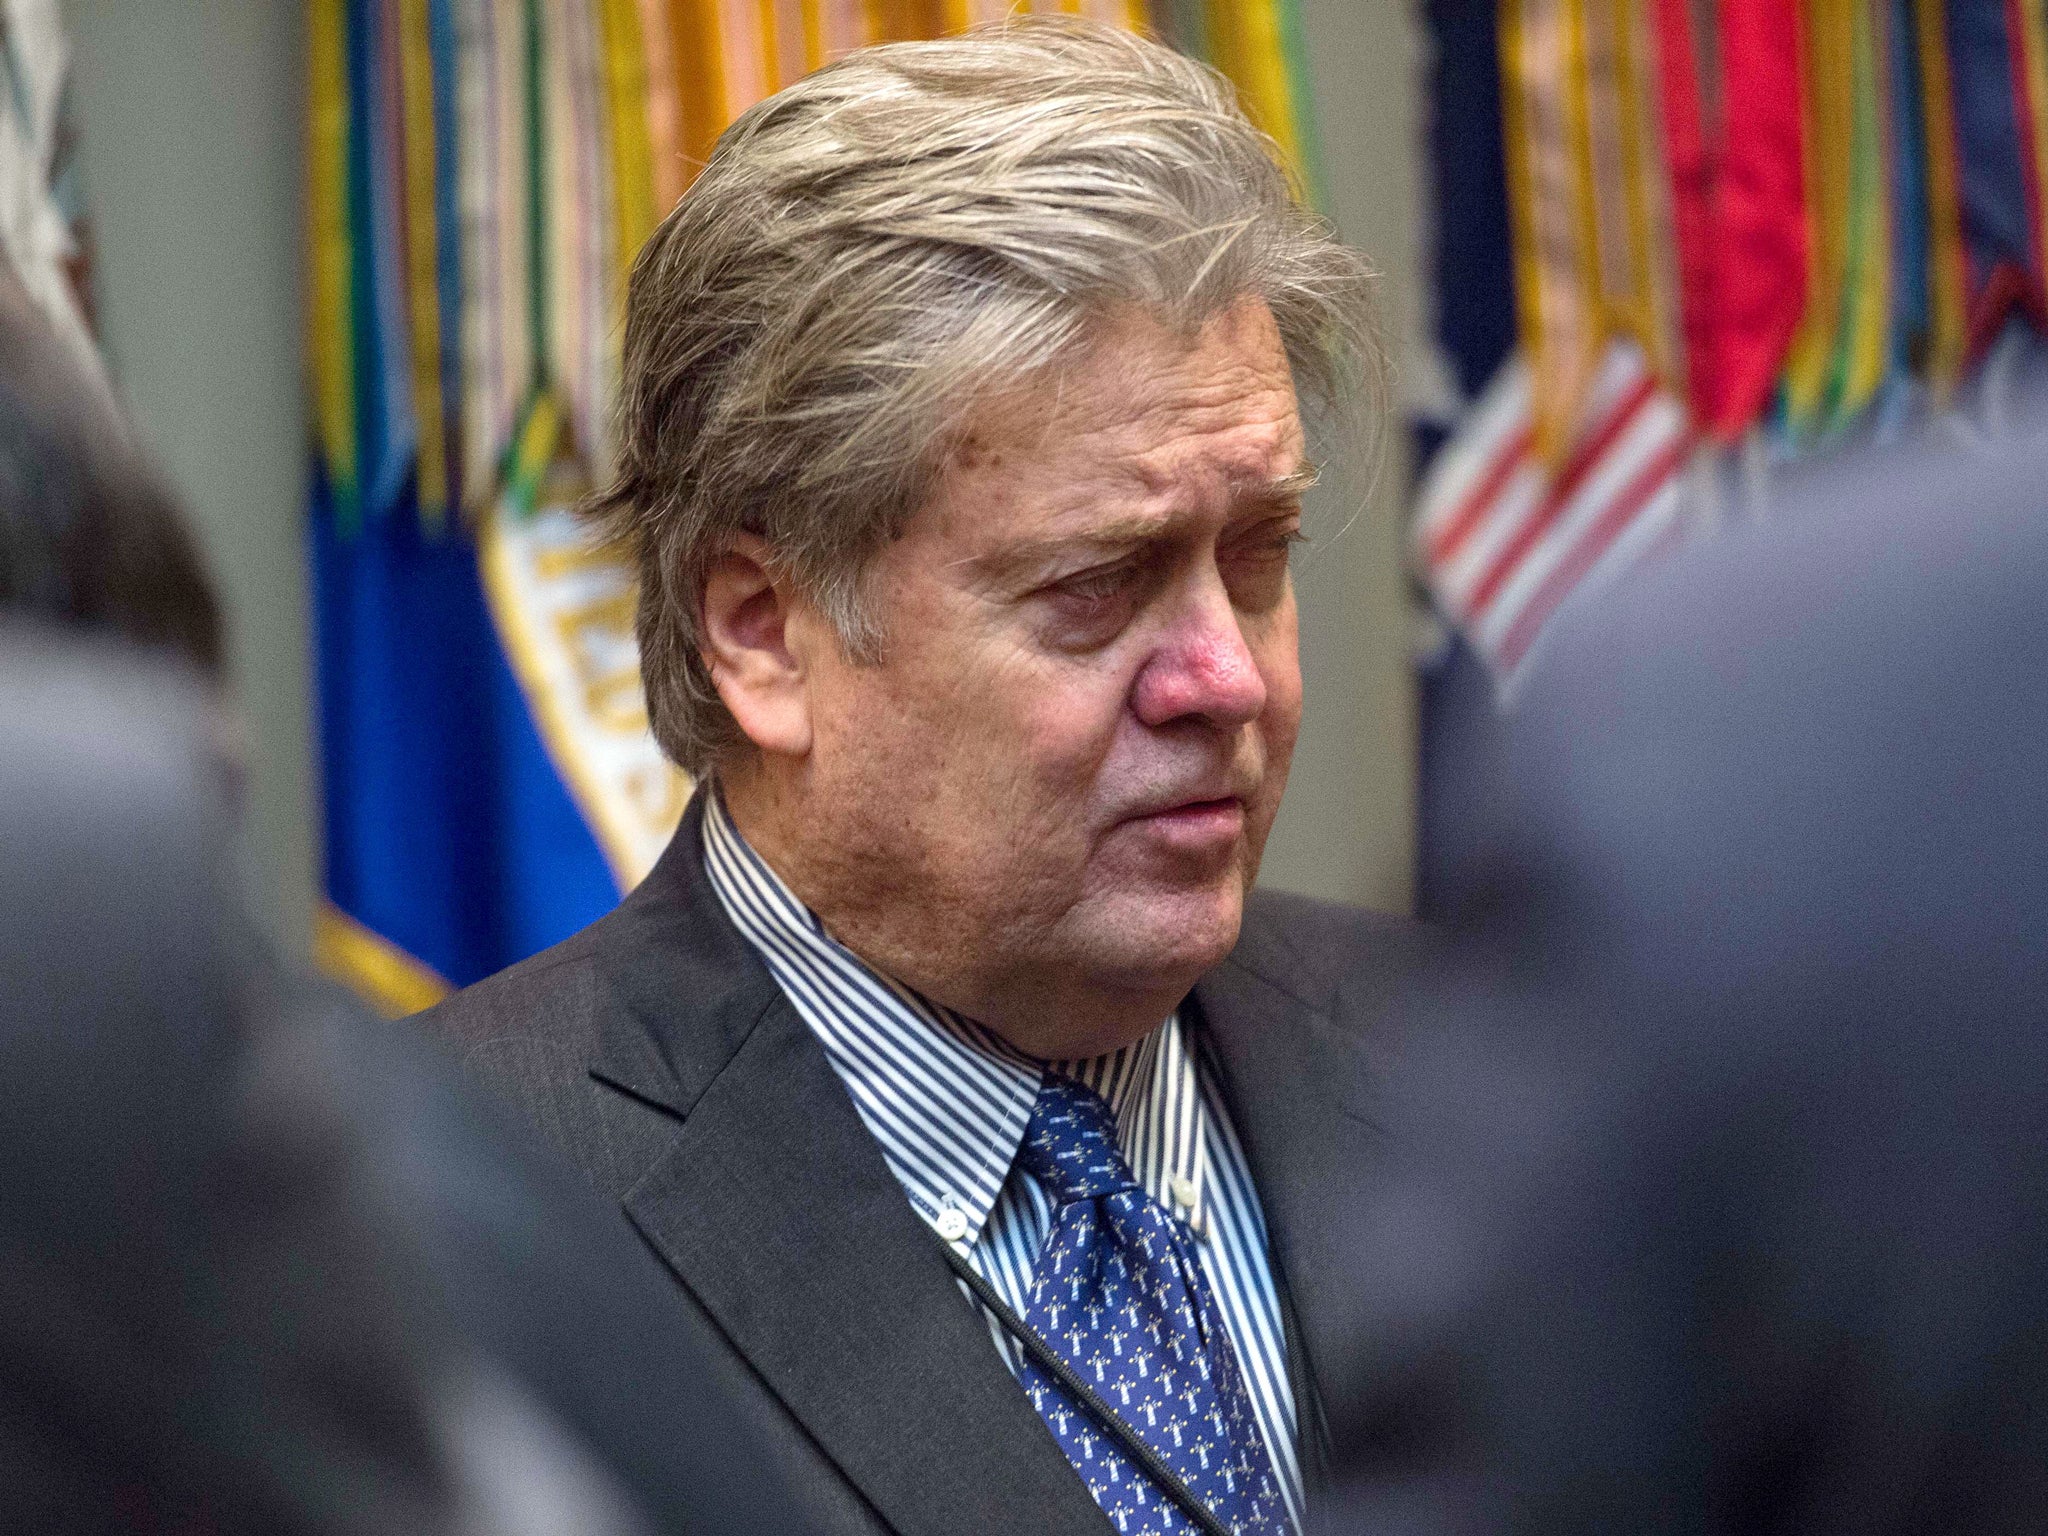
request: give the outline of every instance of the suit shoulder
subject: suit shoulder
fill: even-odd
[[[618,917],[616,912],[560,944],[458,992],[410,1021],[450,1053],[465,1075],[536,1131],[608,1198],[619,1198],[644,1172],[660,1139],[652,1131],[661,1119],[629,1097],[604,1087],[591,1075],[603,1025],[613,1010],[597,959]]]
[[[1352,998],[1383,1000],[1426,961],[1434,946],[1434,931],[1411,918],[1286,892],[1258,889],[1247,901],[1239,942],[1229,961],[1319,1011],[1330,1011],[1340,991]]]
[[[454,993],[413,1017],[412,1024],[458,1049],[510,1034],[530,1034],[541,1021],[566,1025],[583,1001],[593,974],[600,922],[541,952]]]
[[[540,1102],[583,1080],[595,1045],[598,1014],[596,957],[602,921],[565,941],[455,993],[409,1022],[444,1046],[470,1076],[500,1096],[537,1113]]]

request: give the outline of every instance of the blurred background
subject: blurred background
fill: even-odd
[[[599,915],[653,862],[688,790],[652,749],[636,688],[627,575],[583,543],[565,508],[605,467],[623,280],[634,251],[735,112],[850,45],[971,25],[1013,8],[991,0],[8,0],[10,255],[50,274],[45,308],[75,306],[139,432],[191,507],[224,602],[246,745],[247,875],[258,916],[285,951],[310,956],[390,1013],[410,1010],[561,938]],[[1560,606],[1724,522],[1769,515],[1774,489],[1813,457],[1938,414],[1963,435],[1996,436],[2043,319],[2048,11],[1998,0],[1039,0],[1154,30],[1226,71],[1314,200],[1379,265],[1391,384],[1376,455],[1336,460],[1298,566],[1308,709],[1289,794],[1266,858],[1267,884],[1427,916],[1455,905],[1484,855],[1499,770],[1493,737]]]

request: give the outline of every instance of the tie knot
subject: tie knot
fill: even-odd
[[[1115,1116],[1103,1098],[1082,1084],[1048,1075],[1041,1085],[1025,1135],[1021,1158],[1028,1170],[1047,1188],[1059,1206],[1135,1188],[1137,1184],[1117,1141]]]

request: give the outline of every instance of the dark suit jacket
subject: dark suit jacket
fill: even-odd
[[[460,1498],[435,1443],[436,1398],[447,1338],[422,1321],[403,1282],[377,1273],[381,1238],[322,1121],[272,1135],[251,1125],[246,1068],[257,1031],[227,892],[225,776],[206,737],[206,688],[190,671],[113,642],[91,644],[12,622],[0,627],[0,1077],[7,1095],[0,1140],[0,1530],[352,1533],[455,1530]]]
[[[1464,989],[1420,1010],[1389,1092],[1389,1151],[1361,1199],[1356,1330],[1371,1352],[1333,1392],[1339,1454],[1359,1532],[2015,1532],[2048,1529],[2048,599],[2048,436],[1990,451],[1933,446],[1815,470],[1756,523],[1688,551],[1565,621],[1511,727],[1521,817],[1501,853],[1497,905],[1469,921]]]
[[[825,1531],[1040,1536],[1103,1532],[1108,1523],[1002,1362],[812,1034],[719,906],[701,866],[699,803],[650,877],[612,914],[565,943],[458,995],[424,1016],[477,1075],[524,1109],[623,1212],[672,1272],[709,1332],[745,1366],[754,1390],[743,1411]],[[1237,952],[1196,986],[1192,1001],[1253,1167],[1289,1308],[1289,1344],[1303,1425],[1316,1425],[1326,1299],[1338,1283],[1314,1191],[1372,1157],[1371,1068],[1362,1046],[1416,944],[1406,924],[1297,897],[1255,896]]]
[[[210,691],[195,676],[126,647],[0,624],[0,1241],[0,1531],[332,1536],[531,1530],[550,1517],[581,1531],[785,1532],[803,1529],[733,1424],[718,1356],[671,1328],[663,1373],[639,1372],[645,1341],[685,1308],[608,1206],[427,1044],[363,1016],[342,998],[283,979],[250,939],[233,892],[227,777],[207,730]]]

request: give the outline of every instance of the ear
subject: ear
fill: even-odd
[[[808,672],[802,644],[793,644],[792,625],[799,602],[785,578],[776,573],[763,540],[743,533],[708,569],[701,602],[700,647],[721,698],[746,737],[765,754],[800,758],[810,751],[812,735]]]

